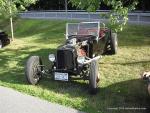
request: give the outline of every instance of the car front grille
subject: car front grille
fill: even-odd
[[[58,50],[57,53],[57,60],[56,65],[57,69],[66,69],[64,70],[73,69],[74,68],[74,64],[73,60],[74,62],[73,57],[73,52],[69,50]]]

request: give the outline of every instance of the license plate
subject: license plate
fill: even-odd
[[[66,81],[68,81],[68,73],[63,73],[55,72],[54,77],[55,80]]]

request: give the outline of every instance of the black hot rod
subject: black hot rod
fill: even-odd
[[[76,79],[89,80],[89,90],[91,93],[95,93],[97,88],[97,85],[100,79],[100,75],[98,69],[98,59],[100,59],[102,55],[106,55],[116,54],[117,52],[117,46],[118,44],[117,39],[117,35],[116,33],[112,33],[111,29],[107,28],[103,23],[103,27],[100,27],[100,23],[98,22],[83,22],[79,23],[67,23],[66,26],[66,40],[65,44],[57,48],[56,53],[57,54],[49,54],[48,58],[50,62],[52,62],[53,65],[48,69],[50,70],[44,70],[41,58],[38,56],[31,56],[27,61],[25,69],[25,74],[28,82],[33,85],[37,84],[40,79],[43,75],[47,75],[52,77],[54,80],[67,81]]]
[[[9,34],[7,34],[3,31],[0,30],[0,48],[1,48],[9,44],[10,44],[10,39],[8,35]]]

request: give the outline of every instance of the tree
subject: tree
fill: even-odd
[[[123,26],[127,23],[128,19],[128,12],[135,9],[135,7],[138,3],[138,1],[136,0],[70,0],[70,1],[73,5],[74,6],[75,6],[81,9],[85,9],[89,12],[94,12],[98,9],[100,8],[100,4],[102,4],[102,3],[112,8],[111,9],[111,11],[106,15],[109,17],[109,21],[112,28],[113,29],[117,32],[118,31],[122,31]]]
[[[35,3],[37,1],[35,0],[0,0],[0,17],[4,19],[5,18],[9,18],[10,19],[11,33],[12,40],[14,40],[13,25],[13,24],[12,20],[14,16],[19,12],[17,11],[23,10],[27,9],[25,8],[27,7],[31,4]]]

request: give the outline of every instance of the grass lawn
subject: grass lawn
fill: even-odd
[[[37,20],[19,20],[14,23],[15,29],[15,40],[11,44],[4,48],[0,50],[0,85],[12,88],[25,93],[39,97],[48,101],[75,108],[86,112],[93,113],[114,113],[118,112],[123,113],[131,113],[136,112],[145,113],[147,110],[108,110],[108,108],[124,107],[133,108],[141,108],[145,107],[150,106],[150,96],[148,96],[146,82],[140,79],[140,73],[146,70],[150,70],[150,26],[134,25],[128,25],[123,32],[118,33],[119,43],[119,50],[117,55],[109,56],[105,56],[99,61],[100,65],[101,82],[99,84],[99,91],[97,95],[92,96],[88,94],[88,86],[87,82],[83,81],[63,82],[58,82],[47,78],[43,78],[37,86],[28,85],[25,79],[24,72],[24,66],[26,61],[29,56],[34,55],[40,55],[43,59],[47,59],[48,53],[54,53],[57,47],[65,41],[64,35],[65,31],[65,25],[66,21],[59,21]],[[6,32],[9,28],[5,23],[5,28]],[[50,61],[44,60],[45,64]]]

